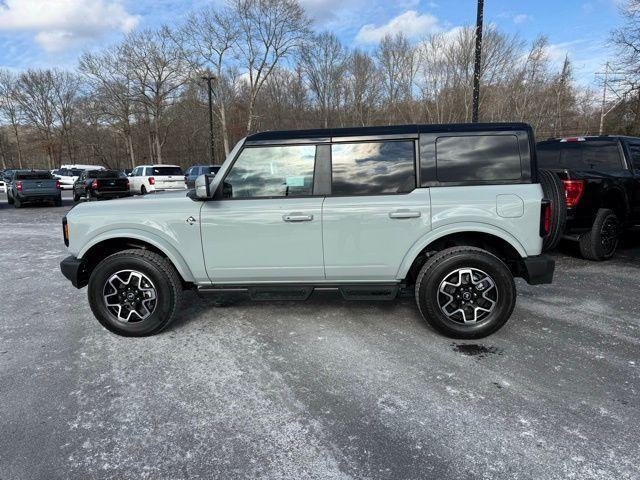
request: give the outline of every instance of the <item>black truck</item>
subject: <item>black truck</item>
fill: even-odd
[[[118,198],[131,196],[129,185],[129,180],[123,171],[99,169],[100,170],[87,170],[83,171],[73,186],[73,198],[76,203],[83,197],[90,201],[90,200]]]
[[[628,228],[640,225],[640,138],[624,136],[585,136],[554,139],[539,142],[536,147],[538,167],[543,172],[550,172],[559,178],[564,189],[566,208],[566,223],[563,237],[579,242],[580,252],[584,258],[592,260],[604,260],[612,257],[615,253],[622,233]]]

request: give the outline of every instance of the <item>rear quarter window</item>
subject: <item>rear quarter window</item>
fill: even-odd
[[[518,138],[514,135],[471,135],[467,136],[441,136],[436,139],[435,151],[436,161],[436,177],[439,182],[460,182],[520,180],[522,176],[522,169]]]

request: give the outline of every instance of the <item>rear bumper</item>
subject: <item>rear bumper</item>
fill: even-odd
[[[89,277],[85,262],[72,256],[70,256],[61,261],[60,266],[61,271],[64,277],[71,281],[72,285],[77,288],[82,288],[88,284],[88,277]]]
[[[56,192],[34,192],[18,193],[15,197],[24,202],[37,201],[42,201],[53,200],[61,198],[61,192],[57,189]]]
[[[532,256],[523,259],[521,265],[521,275],[530,285],[548,284],[552,283],[555,269],[555,260],[547,255],[540,255],[538,256]]]
[[[132,194],[129,190],[123,191],[106,191],[94,190],[93,193],[96,198],[118,198],[131,196]]]

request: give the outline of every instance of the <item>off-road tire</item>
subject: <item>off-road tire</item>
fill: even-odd
[[[615,254],[620,239],[621,227],[620,221],[613,210],[601,208],[597,212],[595,221],[590,231],[581,235],[579,242],[580,251],[583,258],[595,261],[602,261],[612,258]],[[613,222],[617,231],[612,241],[614,246],[609,245],[605,238],[607,234],[606,230],[610,227]]]
[[[513,276],[510,270],[499,258],[488,252],[479,248],[462,246],[449,248],[441,251],[429,258],[420,270],[415,287],[416,302],[423,318],[437,331],[449,337],[461,339],[475,339],[484,337],[493,333],[503,326],[510,317],[514,308],[516,299],[516,291]],[[459,268],[472,268],[481,270],[491,277],[495,283],[498,294],[496,304],[491,312],[483,319],[473,324],[466,324],[457,322],[448,317],[441,309],[438,303],[439,287],[442,281]]]
[[[546,252],[555,249],[561,240],[565,230],[567,214],[565,193],[563,184],[559,177],[553,172],[546,170],[538,170],[538,176],[544,193],[544,197],[549,200],[551,204],[550,229],[548,235],[544,236],[542,252]]]
[[[116,334],[129,337],[138,337],[154,335],[166,328],[173,320],[182,300],[182,283],[178,274],[171,262],[157,253],[140,249],[131,249],[116,253],[102,260],[95,268],[90,277],[88,285],[88,299],[92,311],[102,326]],[[118,320],[116,316],[110,312],[103,297],[104,286],[109,277],[119,271],[129,269],[139,271],[148,277],[153,283],[157,291],[157,301],[155,309],[151,315],[145,319],[137,322],[125,323]]]

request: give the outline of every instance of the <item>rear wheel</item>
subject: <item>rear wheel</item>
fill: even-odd
[[[549,232],[543,239],[543,251],[547,251],[555,249],[562,238],[565,228],[567,215],[565,194],[562,182],[558,176],[553,172],[546,170],[539,170],[538,174],[545,198],[549,200],[551,204],[551,212]]]
[[[141,187],[140,194],[143,195],[144,195],[148,192],[147,191],[144,185],[142,186]]]
[[[54,204],[57,208],[58,207],[62,206],[62,200],[61,196],[59,196],[54,199]]]
[[[13,197],[8,194],[7,197],[7,201],[9,205],[13,205],[14,204],[14,200]]]
[[[182,287],[180,279],[173,265],[165,258],[153,252],[136,249],[124,251],[111,255],[98,264],[90,276],[88,287],[88,295],[91,308],[98,321],[107,329],[119,335],[136,337],[156,334],[168,326],[173,319],[181,301]]]
[[[21,200],[17,197],[13,199],[14,207],[17,208],[21,208],[22,206],[23,205]]]
[[[472,247],[453,247],[439,252],[427,260],[418,276],[415,289],[416,301],[423,318],[434,328],[448,337],[466,339],[481,338],[491,334],[504,325],[511,315],[515,305],[516,293],[513,277],[509,269],[501,260],[485,250]]]
[[[79,194],[75,193],[75,190],[73,196],[73,201],[77,203],[78,202],[79,202],[81,197],[80,196]]]
[[[621,233],[621,225],[619,220],[614,211],[609,209],[599,209],[596,216],[594,223],[590,231],[582,235],[579,242],[581,255],[586,259],[597,261],[607,260],[614,256],[618,245]]]

